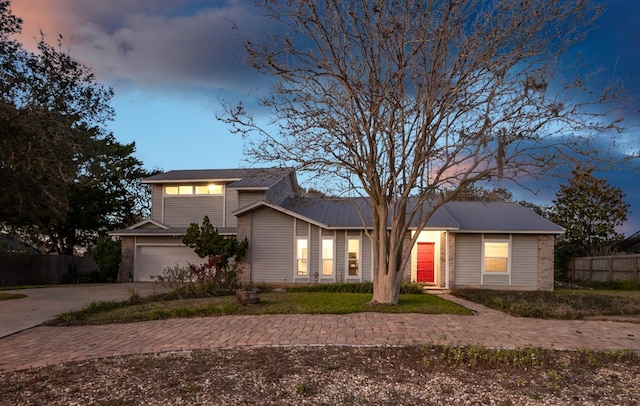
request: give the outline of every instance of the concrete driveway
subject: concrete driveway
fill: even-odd
[[[0,338],[34,327],[54,318],[58,314],[82,309],[92,302],[107,301],[119,301],[129,299],[131,290],[135,289],[142,297],[166,290],[162,286],[152,282],[139,282],[137,283],[82,285],[62,285],[51,287],[3,291],[7,293],[16,293],[25,295],[28,297],[19,299],[0,301]]]

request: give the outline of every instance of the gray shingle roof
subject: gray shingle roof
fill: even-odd
[[[197,182],[221,181],[234,182],[228,187],[237,188],[268,188],[284,177],[289,175],[293,170],[285,168],[245,168],[243,169],[213,169],[191,170],[173,170],[148,177],[142,180],[143,183],[164,183]]]

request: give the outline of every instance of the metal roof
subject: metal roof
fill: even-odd
[[[372,223],[371,209],[367,199],[362,198],[348,199],[304,198],[290,199],[284,201],[281,205],[285,209],[304,217],[311,219],[328,227],[335,228],[347,227],[348,228],[361,228],[363,223],[370,227]],[[438,210],[431,216],[425,228],[442,229],[457,229],[457,223],[446,211]]]
[[[168,183],[191,182],[234,182],[229,187],[242,189],[243,188],[253,188],[264,189],[268,188],[284,177],[291,174],[293,170],[286,168],[246,168],[242,169],[211,169],[189,170],[174,170],[154,175],[143,179],[141,183]]]
[[[487,231],[494,232],[525,233],[539,233],[560,234],[564,232],[563,228],[515,202],[491,202],[469,201],[456,201],[446,203],[441,209],[446,210],[455,220],[459,225],[460,231],[475,232],[483,232]]]
[[[425,228],[430,229],[444,229],[468,232],[486,232],[559,234],[565,232],[563,228],[516,203],[508,202],[449,202],[434,211]],[[372,224],[371,217],[371,209],[365,198],[353,199],[301,198],[291,199],[286,200],[278,206],[264,203],[252,205],[237,211],[236,215],[252,210],[262,205],[266,205],[290,215],[309,220],[314,223],[329,228],[363,228],[363,221],[369,228]],[[417,228],[417,222],[413,222],[412,227]]]

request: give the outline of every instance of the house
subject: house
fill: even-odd
[[[338,199],[301,197],[294,171],[286,169],[267,168],[263,169],[196,170],[171,171],[146,178],[142,182],[152,185],[152,206],[150,218],[127,228],[110,233],[122,240],[121,280],[147,281],[170,266],[204,262],[180,241],[190,223],[200,223],[205,214],[221,234],[249,240],[249,249],[240,264],[245,282],[278,284],[356,282],[372,281],[372,245],[367,233],[368,206],[365,199]],[[553,290],[554,236],[563,232],[562,228],[516,203],[504,202],[450,202],[436,210],[424,229],[412,228],[411,235],[419,234],[416,244],[410,250],[411,260],[404,272],[405,279],[440,288],[468,287],[498,289]]]

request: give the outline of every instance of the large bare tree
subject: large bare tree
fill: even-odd
[[[592,107],[616,100],[615,86],[591,90],[574,65],[574,76],[557,75],[562,55],[581,40],[600,12],[586,1],[546,0],[407,0],[399,1],[288,0],[257,2],[267,16],[281,24],[281,34],[263,36],[262,40],[247,42],[248,61],[254,68],[274,78],[269,94],[259,102],[273,111],[272,121],[265,126],[241,105],[228,106],[224,120],[231,124],[234,131],[258,136],[249,138],[248,151],[257,161],[280,162],[331,177],[331,182],[366,198],[370,205],[370,232],[374,253],[374,303],[397,303],[402,274],[410,258],[409,250],[417,238],[407,241],[412,224],[420,230],[439,206],[455,197],[456,191],[480,180],[540,175],[579,154],[594,154],[588,143],[594,132],[618,126],[616,122],[606,122],[606,110]]]

